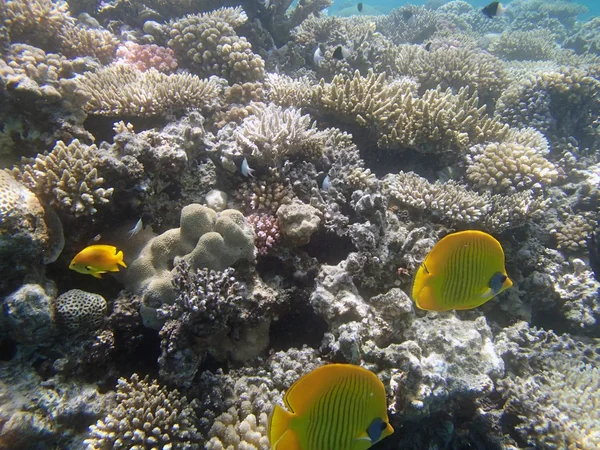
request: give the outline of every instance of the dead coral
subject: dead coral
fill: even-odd
[[[126,65],[117,64],[105,67],[95,73],[87,73],[78,80],[78,92],[89,98],[84,110],[91,114],[113,116],[127,115],[145,117],[161,115],[194,109],[210,110],[216,107],[220,101],[221,83],[214,79],[206,80],[190,74],[176,74],[166,75],[152,68],[143,72]]]
[[[13,169],[13,175],[36,193],[39,197],[44,199],[52,206],[76,216],[91,215],[96,212],[96,206],[109,203],[114,188],[104,188],[104,179],[99,176],[96,168],[97,162],[97,157],[95,153],[97,149],[95,145],[89,146],[82,144],[77,140],[73,140],[68,146],[62,141],[58,142],[50,153],[41,154],[20,167]]]

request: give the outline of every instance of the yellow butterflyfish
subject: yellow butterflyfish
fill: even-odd
[[[349,364],[332,364],[315,369],[298,380],[288,389],[284,397],[285,408],[276,404],[270,418],[268,434],[272,450],[365,450],[394,432],[387,415],[386,396],[384,386],[374,373],[362,367]]]
[[[428,254],[415,275],[412,291],[412,297],[419,309],[439,311],[472,309],[483,304],[512,285],[512,281],[508,278],[505,267],[504,253],[501,244],[493,237],[485,232],[474,230],[468,230],[447,235],[436,244]]]
[[[102,278],[101,274],[108,272],[119,272],[119,266],[127,267],[123,260],[123,252],[118,250],[116,247],[109,245],[91,245],[82,250],[74,257],[68,268],[83,274],[89,274],[97,278]]]

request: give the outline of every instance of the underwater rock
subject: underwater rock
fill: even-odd
[[[39,269],[42,264],[47,264],[55,261],[63,250],[64,240],[62,225],[55,213],[48,207],[44,207],[36,196],[8,173],[0,170],[0,292],[9,289],[15,280]]]
[[[47,343],[49,339],[55,332],[54,324],[53,301],[56,289],[52,282],[45,286],[34,284],[25,284],[4,299],[4,323],[7,328],[9,336],[16,342],[20,344],[40,344]]]
[[[320,213],[317,209],[312,206],[302,203],[297,202],[290,204],[285,204],[280,206],[277,211],[277,216],[282,235],[284,239],[289,245],[294,246],[304,245],[310,242],[311,235],[316,232],[321,222]]]

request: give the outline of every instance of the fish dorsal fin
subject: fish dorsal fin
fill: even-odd
[[[288,389],[284,397],[284,403],[290,411],[296,414],[301,414],[306,411],[315,401],[319,397],[329,390],[352,372],[359,373],[360,376],[371,375],[376,379],[377,377],[369,371],[359,366],[347,364],[330,364],[318,368],[301,378]]]

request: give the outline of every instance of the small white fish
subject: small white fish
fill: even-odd
[[[137,234],[142,230],[143,226],[142,218],[140,218],[133,228],[128,232],[128,239],[130,239]]]
[[[271,4],[271,0],[264,0],[263,2],[265,9],[269,9],[269,8]]]
[[[328,191],[331,187],[331,181],[329,175],[326,175],[322,182],[321,189],[324,191]]]
[[[255,169],[250,168],[248,162],[246,158],[245,157],[241,165],[241,173],[246,177],[253,177],[253,173]]]
[[[319,66],[322,61],[323,61],[324,57],[320,47],[319,48],[318,46],[313,55],[313,58],[315,65]]]

